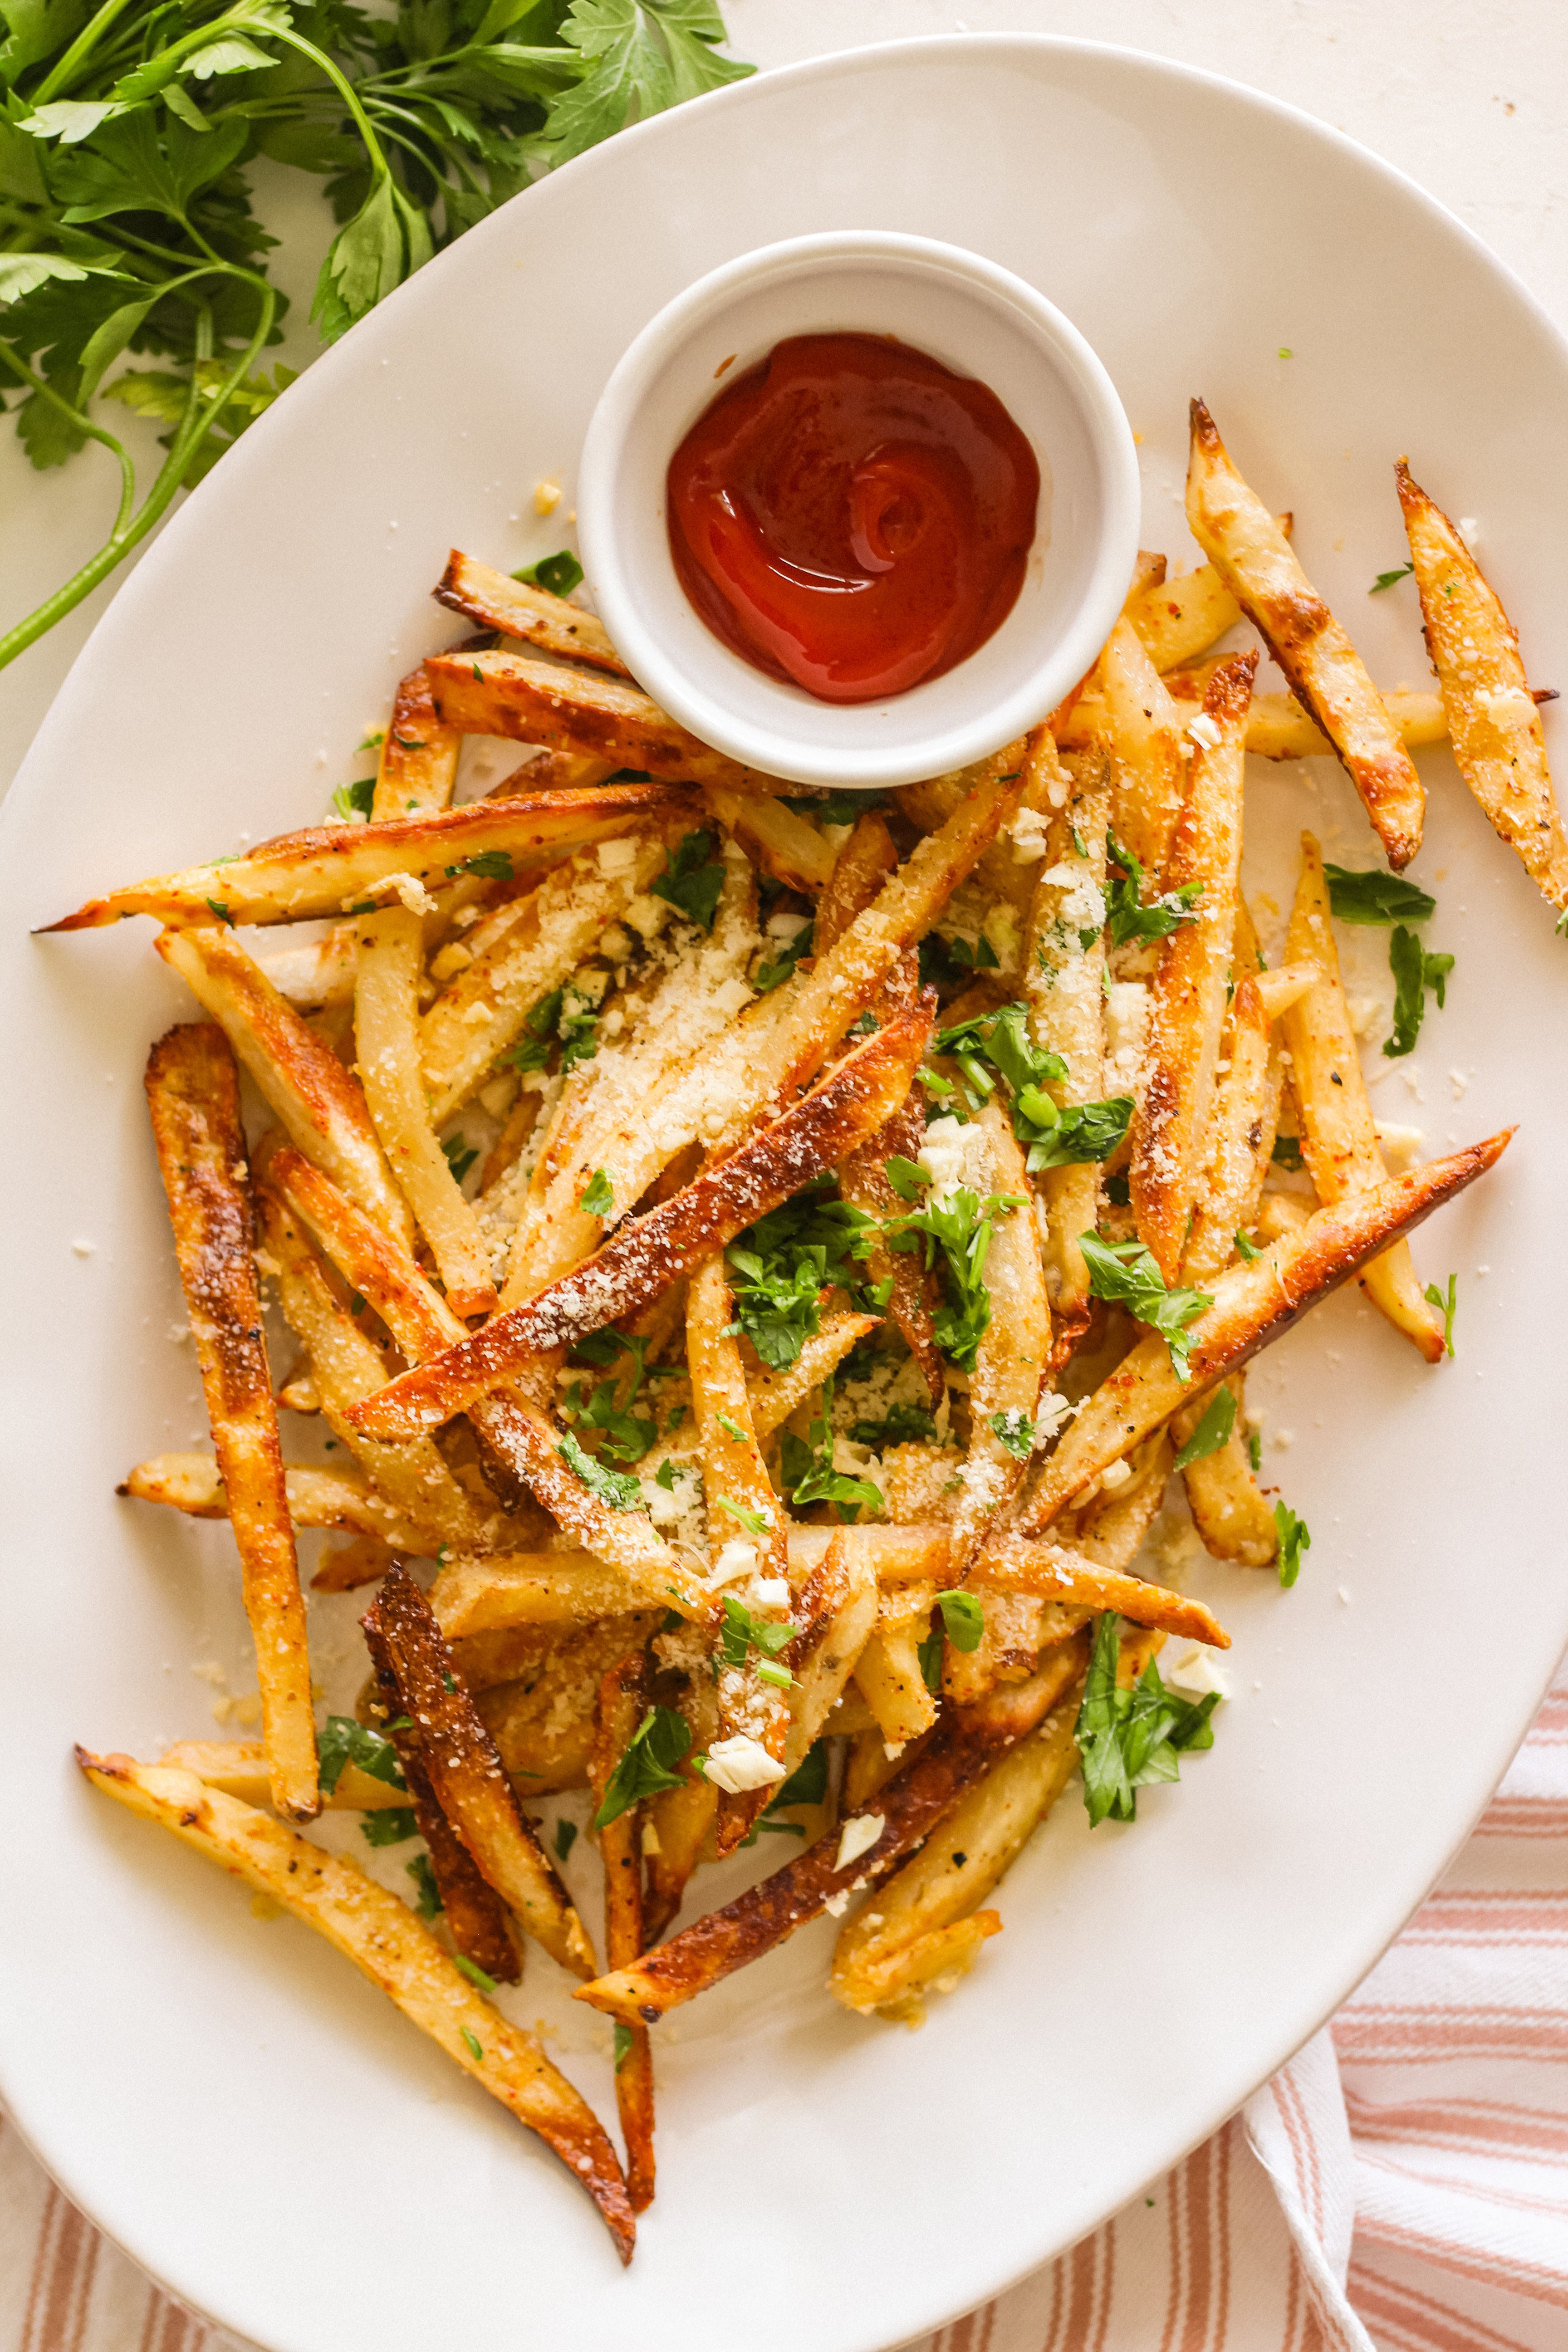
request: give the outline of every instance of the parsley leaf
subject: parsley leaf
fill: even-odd
[[[585,1214],[600,1217],[609,1214],[615,1207],[614,1192],[603,1167],[596,1169],[578,1202],[578,1207]]]
[[[1331,915],[1342,922],[1379,927],[1401,921],[1424,922],[1436,911],[1436,900],[1404,877],[1378,869],[1345,869],[1331,863],[1323,866],[1329,886]]]
[[[1034,1450],[1036,1431],[1033,1419],[1017,1408],[1010,1408],[988,1415],[988,1424],[1004,1447],[1016,1458],[1026,1461]]]
[[[1175,1456],[1173,1468],[1179,1471],[1221,1450],[1229,1442],[1236,1422],[1237,1402],[1234,1392],[1227,1387],[1221,1387],[1209,1402],[1192,1434]]]
[[[440,1146],[456,1182],[461,1184],[479,1156],[477,1148],[468,1148],[465,1136],[460,1134],[445,1139]]]
[[[982,931],[975,944],[960,936],[949,941],[934,930],[928,932],[919,943],[918,957],[920,979],[922,986],[955,986],[969,979],[976,971],[999,970],[999,961],[991,941]]]
[[[1075,1733],[1082,1758],[1084,1794],[1091,1828],[1107,1818],[1130,1822],[1136,1819],[1136,1790],[1141,1786],[1179,1780],[1179,1753],[1213,1746],[1210,1718],[1219,1700],[1215,1692],[1189,1704],[1164,1686],[1152,1656],[1133,1689],[1120,1688],[1117,1677],[1121,1636],[1119,1618],[1109,1612],[1100,1616]]]
[[[1185,1328],[1215,1304],[1212,1295],[1186,1288],[1169,1289],[1147,1248],[1136,1240],[1110,1245],[1089,1232],[1079,1236],[1079,1246],[1089,1271],[1091,1291],[1097,1297],[1124,1304],[1136,1318],[1165,1336],[1173,1370],[1184,1381],[1189,1375],[1189,1344]]]
[[[833,1504],[841,1521],[854,1525],[861,1508],[879,1514],[884,1500],[876,1484],[834,1469],[831,1433],[833,1382],[823,1382],[816,1411],[809,1425],[809,1442],[803,1441],[793,1432],[784,1430],[781,1442],[781,1476],[785,1495],[799,1507],[822,1500]]]
[[[477,2036],[470,2028],[466,2025],[460,2029],[462,2038],[472,2058],[478,2063],[483,2062],[483,2048]]]
[[[405,1842],[417,1833],[416,1817],[412,1808],[383,1808],[363,1814],[360,1822],[361,1832],[367,1843],[375,1849]]]
[[[638,1480],[629,1475],[609,1468],[586,1453],[574,1434],[567,1433],[554,1450],[596,1497],[616,1511],[646,1510],[647,1507]]]
[[[529,151],[554,167],[636,121],[684,99],[742,78],[754,69],[718,55],[713,45],[724,37],[723,23],[714,0],[575,0],[559,36],[578,51],[584,62],[581,80],[552,103],[542,131],[528,142]]]
[[[793,976],[799,961],[813,951],[815,919],[806,919],[790,940],[780,942],[774,961],[764,959],[759,965],[753,978],[753,985],[759,993],[769,992]]]
[[[761,1650],[764,1661],[773,1662],[802,1629],[791,1622],[778,1622],[756,1617],[736,1596],[726,1593],[721,1598],[722,1621],[720,1630],[720,1648],[724,1664],[736,1669],[745,1665],[751,1648]],[[785,1687],[793,1686],[795,1678],[787,1670],[769,1664],[758,1667],[759,1675]]]
[[[368,820],[371,814],[376,781],[373,775],[336,788],[331,796],[332,806],[340,816],[346,822],[357,817]]]
[[[882,1420],[857,1420],[848,1431],[852,1441],[879,1453],[894,1444],[926,1442],[935,1443],[938,1428],[933,1415],[927,1408],[907,1403],[894,1403]]]
[[[406,1787],[393,1743],[380,1733],[349,1717],[330,1716],[318,1739],[320,1785],[324,1797],[334,1794],[345,1765],[351,1762],[370,1776],[397,1790]]]
[[[208,897],[204,902],[210,912],[218,922],[233,929],[233,919],[228,905]]]
[[[614,2071],[618,2074],[636,2046],[636,2032],[634,2028],[623,2021],[616,2021],[614,2028],[613,2047]]]
[[[983,1201],[972,1189],[962,1186],[927,1201],[923,1208],[884,1222],[882,1231],[895,1250],[923,1248],[928,1270],[941,1261],[945,1300],[933,1318],[933,1333],[938,1348],[963,1370],[973,1371],[980,1340],[990,1323],[992,1304],[982,1276],[993,1231],[991,1219],[1001,1208],[1028,1206],[1023,1196],[994,1194]]]
[[[1446,1353],[1451,1358],[1456,1354],[1453,1339],[1453,1329],[1457,1306],[1457,1273],[1450,1273],[1446,1295],[1436,1284],[1427,1285],[1424,1295],[1426,1300],[1444,1316],[1444,1341]]]
[[[577,557],[569,551],[563,550],[514,572],[510,577],[523,583],[536,586],[561,598],[568,597],[585,576]]]
[[[1058,1055],[1036,1045],[1029,1034],[1027,1006],[1019,1001],[938,1033],[931,1051],[957,1061],[971,1098],[984,1102],[994,1090],[993,1069],[1005,1080],[1012,1094],[1014,1134],[1026,1148],[1028,1171],[1103,1160],[1110,1156],[1125,1137],[1133,1109],[1132,1097],[1119,1097],[1061,1109],[1044,1089],[1067,1078],[1067,1065]]]
[[[714,854],[718,836],[707,830],[687,834],[674,851],[667,853],[665,872],[648,884],[650,894],[669,903],[701,929],[710,929],[724,880],[724,866]]]
[[[1120,877],[1110,881],[1107,890],[1107,928],[1111,945],[1121,945],[1131,940],[1156,940],[1164,938],[1181,925],[1195,920],[1194,905],[1202,894],[1202,883],[1189,884],[1144,903],[1142,894],[1147,876],[1141,861],[1111,835],[1107,836],[1108,864],[1120,870]]]
[[[1424,1019],[1426,990],[1433,991],[1440,1009],[1445,1005],[1447,978],[1456,961],[1451,953],[1426,953],[1413,930],[1397,924],[1391,932],[1389,958],[1395,982],[1393,1034],[1384,1043],[1383,1053],[1389,1058],[1398,1058],[1413,1051]]]
[[[508,1057],[520,1071],[526,1072],[544,1069],[554,1045],[564,998],[564,989],[557,988],[540,1001],[524,1019],[525,1041],[515,1047]]]
[[[1306,1524],[1281,1500],[1275,1505],[1274,1516],[1279,1539],[1279,1580],[1281,1586],[1288,1589],[1297,1581],[1303,1554],[1311,1548],[1312,1538]]]
[[[568,1818],[563,1818],[557,1821],[553,1840],[553,1849],[559,1863],[565,1864],[579,1833],[578,1825]]]
[[[432,1921],[445,1907],[428,1853],[421,1853],[406,1865],[406,1870],[415,1885],[416,1908],[420,1916]]]
[[[771,1813],[794,1806],[822,1803],[826,1797],[828,1782],[828,1757],[825,1741],[819,1738],[811,1746],[794,1773],[785,1780],[766,1809]]]
[[[1381,572],[1377,575],[1372,587],[1367,593],[1373,594],[1386,591],[1403,578],[1411,574],[1415,571],[1413,562],[1408,562],[1394,569]]]
[[[608,1779],[604,1798],[593,1820],[592,1828],[598,1832],[648,1796],[686,1785],[678,1769],[691,1746],[691,1733],[679,1713],[659,1706],[650,1706]]]
[[[1233,1243],[1237,1253],[1245,1262],[1251,1263],[1262,1255],[1261,1250],[1244,1231],[1237,1230],[1233,1235]]]
[[[480,1967],[462,1953],[455,1953],[454,1964],[461,1973],[479,1990],[489,1996],[493,1996],[498,1990],[496,1980]],[[476,2045],[474,2053],[476,2056],[481,2054]]]
[[[513,862],[510,852],[497,849],[479,853],[462,861],[458,868],[448,868],[449,872],[466,873],[481,878],[508,882],[515,878]]]
[[[657,1440],[657,1423],[650,1417],[632,1413],[628,1407],[641,1382],[637,1379],[624,1405],[620,1400],[618,1381],[612,1379],[598,1384],[585,1395],[584,1382],[574,1382],[567,1391],[563,1406],[563,1416],[575,1427],[591,1430],[600,1436],[605,1453],[617,1462],[634,1463],[641,1460]],[[640,1487],[636,1500],[615,1507],[642,1507]]]
[[[977,1649],[985,1631],[983,1604],[973,1593],[958,1590],[939,1591],[937,1601],[946,1636],[956,1650],[968,1654]]]
[[[1300,1171],[1305,1165],[1299,1137],[1278,1132],[1270,1154],[1272,1163],[1291,1171]]]
[[[857,1291],[857,1265],[871,1250],[876,1220],[837,1197],[830,1179],[805,1189],[741,1233],[725,1252],[738,1329],[749,1339],[763,1364],[781,1370],[796,1361],[805,1340],[820,1328],[820,1296],[831,1285]]]

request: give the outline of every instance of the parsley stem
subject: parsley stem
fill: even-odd
[[[34,109],[59,96],[70,84],[78,68],[87,59],[103,35],[132,0],[106,0],[44,79],[28,101]],[[206,29],[203,37],[211,40],[212,33]]]

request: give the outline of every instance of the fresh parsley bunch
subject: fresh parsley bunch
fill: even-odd
[[[321,177],[340,226],[320,268],[311,316],[331,342],[433,254],[537,176],[636,121],[752,70],[716,53],[725,30],[716,0],[400,0],[394,13],[374,16],[348,0],[0,0],[0,388],[21,393],[11,412],[34,465],[57,467],[92,440],[116,458],[122,489],[114,525],[98,555],[0,641],[2,667],[87,595],[294,378],[285,366],[261,367],[286,304],[267,274],[271,238],[254,217],[246,167],[259,155]],[[138,507],[133,461],[92,408],[111,399],[162,424],[167,458]],[[159,362],[110,377],[127,352]]]

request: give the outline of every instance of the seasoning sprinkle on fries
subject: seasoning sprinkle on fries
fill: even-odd
[[[1339,754],[1394,866],[1418,849],[1425,801],[1407,745],[1450,738],[1464,780],[1566,926],[1568,850],[1514,629],[1457,530],[1399,461],[1396,481],[1440,695],[1384,696],[1196,402],[1188,510],[1207,562],[1183,580],[1147,554],[1101,658],[1048,725],[976,767],[871,801],[793,797],[689,735],[642,693],[561,561],[547,588],[454,551],[435,593],[487,636],[428,655],[400,686],[379,780],[325,824],[91,898],[57,931],[151,915],[157,951],[205,1013],[153,1047],[146,1087],[214,1450],[150,1456],[119,1491],[231,1527],[257,1655],[260,1741],[186,1740],[159,1761],[77,1751],[92,1783],[311,1924],[576,2172],[626,2260],[653,2188],[658,2020],[826,1913],[841,1921],[828,1988],[857,2016],[916,2023],[1002,1929],[1005,1874],[1077,1773],[1091,1822],[1121,1820],[1214,1743],[1229,1635],[1207,1606],[1140,1570],[1140,1544],[1182,1487],[1210,1556],[1294,1584],[1312,1538],[1295,1509],[1261,1489],[1241,1367],[1343,1282],[1361,1285],[1441,1378],[1458,1294],[1417,1275],[1407,1237],[1500,1156],[1508,1132],[1392,1174],[1379,1148],[1341,977],[1336,924],[1384,925],[1406,999],[1387,1053],[1404,1053],[1454,958],[1415,934],[1435,901],[1377,866],[1329,866],[1306,835],[1282,968],[1268,969],[1241,887],[1245,758]],[[627,2158],[507,2009],[526,1957],[613,2021],[616,2101]],[[368,1595],[355,1711],[318,1721],[294,1538],[340,1529],[315,1591]],[[490,799],[453,806],[462,735],[475,730],[534,747]],[[756,1845],[758,1883],[668,1935],[707,1860]],[[586,1790],[605,1885],[602,1922],[584,1916],[577,1821],[539,1822],[542,1799]],[[1258,653],[1211,654],[1245,614],[1300,698],[1252,690]],[[358,1811],[365,1853],[332,1853],[300,1832],[323,1807]],[[265,1286],[300,1351],[275,1370],[262,1329]],[[319,1421],[336,1461],[285,1460]],[[298,923],[280,950],[236,934]]]

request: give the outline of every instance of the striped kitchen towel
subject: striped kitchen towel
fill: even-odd
[[[1333,2021],[1208,2142],[1078,2247],[1009,2293],[905,2352],[1563,2352],[1568,2346],[1568,1674],[1562,1675],[1474,1836],[1426,1905]],[[44,2175],[0,2117],[0,2352],[245,2352],[184,2312],[92,2229]]]

